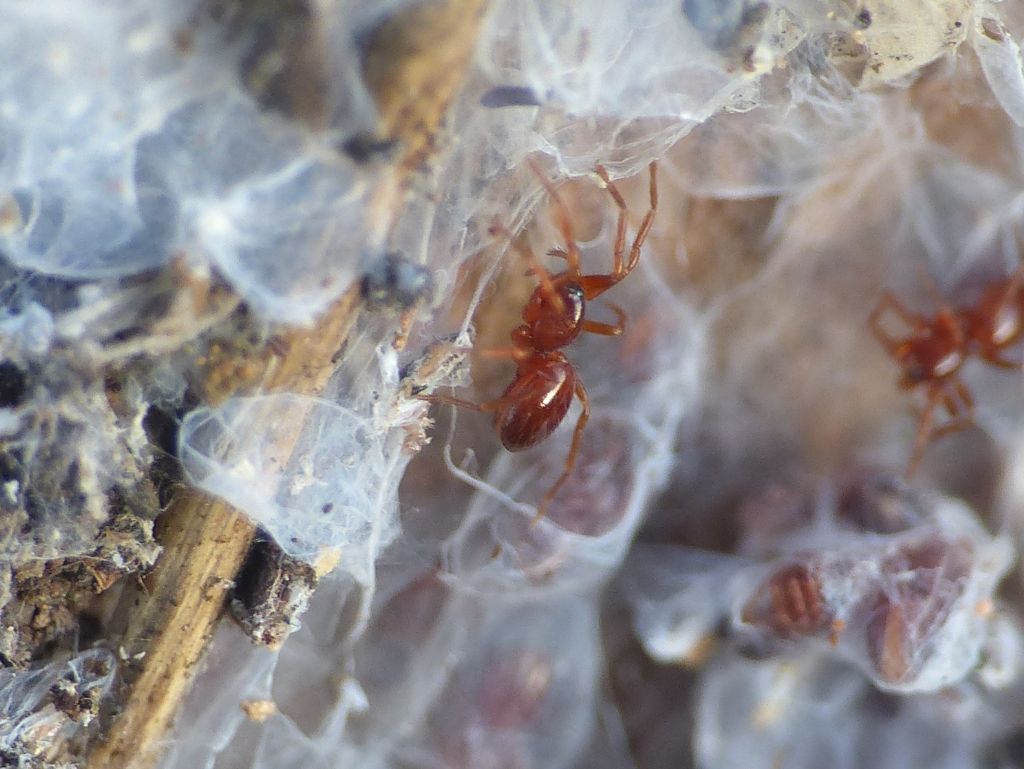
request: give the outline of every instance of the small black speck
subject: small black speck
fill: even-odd
[[[341,148],[354,162],[361,164],[366,164],[376,160],[389,160],[393,155],[397,147],[397,141],[393,139],[382,138],[366,133],[353,136],[342,143]]]
[[[855,25],[860,29],[865,29],[871,26],[872,20],[872,16],[869,10],[865,8],[858,13],[855,18]]]
[[[333,503],[325,503],[322,508],[322,513],[329,514],[333,509]]]
[[[0,365],[0,407],[11,408],[20,404],[25,398],[28,384],[26,374],[11,361],[2,361]]]
[[[959,28],[961,28],[963,25],[961,21],[957,20],[954,24],[954,27]]]

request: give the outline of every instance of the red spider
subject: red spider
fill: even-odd
[[[973,424],[974,403],[971,394],[957,374],[969,354],[995,366],[1018,370],[1023,363],[1005,358],[1003,351],[1024,339],[1024,264],[1010,276],[989,286],[974,305],[953,310],[938,297],[939,311],[931,318],[910,312],[893,296],[887,292],[871,314],[869,322],[875,334],[904,371],[900,384],[903,389],[926,388],[926,400],[907,473],[908,479],[916,470],[929,442]],[[909,336],[894,340],[878,324],[886,309],[894,310],[911,329]],[[934,427],[934,411],[941,405],[945,407],[950,419],[939,427]],[[933,294],[939,296],[933,285],[925,278]]]
[[[557,222],[565,242],[565,249],[553,249],[549,254],[565,259],[568,269],[552,276],[525,247],[515,246],[525,256],[538,283],[522,311],[523,324],[511,331],[512,347],[485,352],[489,357],[508,358],[516,362],[515,377],[500,398],[479,404],[442,395],[422,396],[426,399],[495,414],[495,425],[503,445],[509,451],[525,450],[545,440],[565,418],[574,397],[579,399],[582,407],[563,472],[540,501],[535,521],[544,516],[546,507],[571,474],[579,452],[583,431],[590,414],[587,392],[575,369],[561,350],[584,332],[616,337],[624,332],[626,316],[621,308],[611,305],[619,320],[614,326],[586,319],[586,303],[600,296],[630,274],[638,263],[641,248],[651,228],[657,208],[656,162],[650,164],[650,206],[626,255],[626,232],[628,209],[622,196],[602,166],[598,165],[596,171],[619,210],[612,273],[584,275],[581,270],[579,248],[573,236],[567,207],[536,163],[530,161],[530,166],[554,202]],[[490,233],[504,235],[513,243],[511,233],[496,224]]]
[[[925,389],[925,402],[906,475],[909,479],[914,475],[928,443],[972,424],[974,404],[972,395],[957,375],[968,353],[967,338],[960,316],[940,299],[934,290],[940,308],[933,318],[911,312],[892,293],[886,292],[869,317],[869,323],[874,334],[903,370],[899,386],[905,390]],[[906,337],[895,339],[882,329],[880,322],[886,310],[893,310],[910,329]],[[941,404],[950,416],[946,423],[938,427],[934,425],[936,410]]]

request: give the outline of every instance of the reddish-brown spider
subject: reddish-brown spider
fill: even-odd
[[[913,476],[929,443],[972,424],[974,404],[972,395],[957,375],[968,353],[967,337],[959,314],[943,302],[934,289],[939,308],[933,318],[911,312],[893,294],[886,292],[868,319],[873,332],[903,371],[899,386],[905,390],[924,389],[925,405],[921,413],[913,450],[906,473],[908,479]],[[881,326],[882,317],[891,309],[909,328],[909,334],[902,338],[893,338]],[[935,412],[942,405],[950,416],[945,424],[935,427]]]
[[[1005,358],[1004,351],[1024,339],[1024,264],[1011,275],[987,287],[975,305],[953,310],[938,297],[939,311],[931,318],[910,312],[890,293],[886,292],[870,316],[870,324],[875,334],[903,370],[900,386],[907,390],[923,387],[926,392],[926,400],[907,473],[910,478],[916,470],[927,446],[930,442],[971,425],[973,421],[974,398],[957,374],[968,356],[973,355],[994,366],[1011,369],[1021,369],[1022,361]],[[894,339],[881,328],[880,321],[887,308],[893,310],[910,328],[910,334],[902,339]],[[941,404],[950,416],[946,424],[934,427],[934,412]],[[938,293],[926,277],[925,281],[936,298]]]
[[[547,506],[571,474],[579,452],[582,434],[591,412],[587,392],[573,366],[561,350],[583,332],[616,337],[624,332],[626,316],[621,308],[611,305],[618,322],[613,325],[586,319],[586,303],[600,296],[629,275],[637,265],[642,247],[652,226],[658,203],[655,162],[650,164],[649,190],[650,206],[626,255],[627,205],[602,165],[595,169],[619,210],[611,273],[583,275],[579,249],[573,235],[567,207],[549,180],[534,162],[530,160],[530,167],[543,185],[554,204],[556,220],[565,242],[565,249],[553,249],[550,254],[566,260],[567,270],[552,275],[526,247],[516,246],[529,262],[530,272],[539,281],[522,311],[523,324],[511,331],[512,347],[485,352],[488,356],[515,360],[517,373],[500,398],[480,404],[442,395],[423,396],[428,400],[446,403],[495,414],[495,425],[503,445],[509,451],[525,450],[545,440],[566,417],[574,397],[579,399],[582,409],[576,424],[569,452],[561,474],[539,503],[535,521],[543,517]],[[494,225],[491,232],[512,240],[512,234],[499,225]]]

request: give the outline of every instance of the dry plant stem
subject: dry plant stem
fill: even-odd
[[[460,88],[475,45],[487,0],[432,0],[415,6],[381,25],[371,40],[365,62],[365,77],[380,111],[379,133],[402,143],[397,164],[397,181],[404,182],[409,173],[420,168],[436,153],[439,134],[448,108]]]
[[[143,587],[126,590],[119,610],[125,617],[125,627],[120,644],[130,660],[144,653],[137,667],[125,670],[121,684],[129,688],[121,712],[89,757],[90,768],[150,767],[157,760],[166,735],[212,635],[227,594],[251,544],[255,528],[226,502],[190,490],[179,493],[159,520],[159,539],[165,551]],[[266,368],[262,384],[266,390],[288,390],[316,396],[322,391],[332,370],[331,360],[350,330],[358,308],[358,291],[352,289],[330,309],[317,328],[292,331],[279,340],[286,352],[279,362]],[[291,438],[297,439],[300,425]]]
[[[144,652],[137,667],[126,671],[122,682],[127,690],[119,715],[90,753],[88,766],[94,769],[144,769],[155,764],[182,699],[187,692],[222,609],[225,597],[250,545],[255,530],[227,503],[188,491],[178,496],[160,519],[160,540],[165,550],[144,589],[127,590],[121,609],[127,622],[120,644],[132,660]],[[398,217],[409,175],[422,167],[436,150],[438,133],[447,109],[462,82],[486,4],[485,0],[452,0],[418,6],[386,23],[371,42],[365,73],[381,109],[380,132],[401,145],[391,174],[382,181],[374,197],[374,212],[385,232]],[[353,288],[331,308],[314,329],[291,332],[279,338],[282,357],[271,357],[260,383],[263,390],[284,390],[314,396],[320,393],[334,367],[334,359],[349,332],[358,310],[358,293]]]
[[[134,679],[124,681],[131,688],[123,710],[102,742],[97,745],[89,757],[89,767],[149,767],[159,758],[159,750],[213,631],[233,576],[241,566],[252,536],[252,526],[224,502],[196,493],[179,494],[164,515],[162,542],[164,549],[157,567],[147,582],[150,595],[132,590],[131,600],[136,601],[122,646],[129,656],[146,653]]]
[[[401,209],[418,173],[426,170],[432,157],[437,154],[448,108],[461,87],[473,52],[488,0],[428,0],[383,23],[371,39],[364,66],[365,78],[381,113],[377,131],[385,139],[398,141],[400,149],[391,173],[374,189],[367,218],[373,231],[387,232],[393,223],[395,212]]]

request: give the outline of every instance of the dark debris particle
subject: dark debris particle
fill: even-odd
[[[541,101],[531,88],[519,86],[497,86],[484,93],[480,100],[481,106],[488,108],[498,108],[524,106],[541,106]]]
[[[25,484],[26,473],[26,469],[24,465],[23,452],[19,449],[11,447],[5,447],[0,450],[0,483],[6,483],[14,481],[21,485]]]
[[[271,541],[259,538],[253,545],[237,580],[229,603],[232,615],[254,643],[276,649],[298,626],[298,618],[305,610],[318,581],[315,570],[303,561],[290,557]]]
[[[386,161],[391,159],[399,143],[394,139],[379,137],[371,134],[361,133],[350,137],[341,144],[341,150],[355,162],[361,164],[366,164],[377,160]]]
[[[177,450],[178,422],[174,415],[156,406],[150,406],[144,415],[142,423],[147,436],[152,443],[165,453],[173,455]]]
[[[22,530],[22,534],[27,534],[31,530],[34,525],[40,525],[46,522],[48,518],[48,508],[45,502],[37,492],[31,488],[24,489],[24,508],[28,518],[26,525]]]
[[[72,718],[76,718],[77,712],[79,708],[79,694],[75,685],[72,681],[66,680],[60,680],[51,686],[49,693],[52,698],[54,706],[60,711]]]
[[[143,419],[143,426],[150,441],[158,450],[154,454],[154,459],[150,466],[149,477],[157,491],[159,501],[162,506],[168,504],[173,497],[174,489],[183,478],[180,463],[176,460],[178,430],[179,422],[175,416],[155,406],[150,406]]]
[[[99,708],[100,692],[97,687],[80,692],[77,684],[71,680],[63,679],[54,684],[49,691],[54,707],[74,721],[87,723],[98,714]]]
[[[76,632],[78,640],[82,647],[86,648],[93,643],[97,643],[103,641],[105,637],[105,631],[102,620],[94,614],[85,611],[78,616],[78,622]]]
[[[864,8],[855,16],[854,21],[855,26],[859,29],[866,29],[872,25],[872,16],[870,11],[866,8]]]
[[[25,399],[28,387],[28,377],[17,365],[10,361],[2,361],[0,365],[0,407],[7,408],[12,408],[21,404]]]
[[[408,309],[429,297],[433,290],[433,283],[429,271],[421,265],[413,263],[396,253],[389,253],[372,265],[364,275],[361,284],[361,296],[369,308],[376,309],[389,308],[401,310]]]

